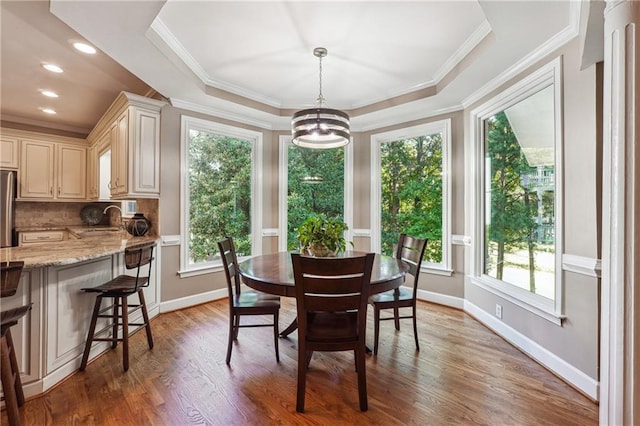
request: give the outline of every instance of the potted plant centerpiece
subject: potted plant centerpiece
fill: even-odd
[[[331,257],[345,250],[346,246],[346,241],[344,237],[344,231],[348,230],[347,224],[338,218],[328,218],[323,215],[316,215],[308,218],[302,223],[298,229],[298,240],[300,244],[300,249],[303,254],[307,254],[318,257]]]

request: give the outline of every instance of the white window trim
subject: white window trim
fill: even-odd
[[[203,262],[193,265],[189,265],[189,245],[188,241],[189,229],[188,221],[190,204],[189,193],[188,165],[189,158],[188,151],[190,138],[188,133],[191,129],[218,134],[251,141],[253,145],[252,153],[251,202],[251,241],[252,255],[258,255],[262,253],[262,190],[261,186],[263,171],[263,137],[262,133],[189,116],[181,115],[181,170],[180,177],[181,181],[180,202],[181,231],[180,240],[181,247],[180,254],[180,269],[178,273],[183,277],[213,272],[220,270],[221,261]]]
[[[371,227],[371,249],[375,252],[381,252],[381,215],[380,210],[377,206],[381,206],[381,166],[380,149],[382,143],[399,140],[421,135],[442,134],[442,156],[443,160],[442,169],[442,210],[443,214],[442,221],[442,263],[423,262],[422,267],[423,272],[441,275],[451,275],[453,271],[451,267],[451,184],[452,179],[451,170],[451,118],[372,135],[371,140]]]
[[[562,272],[563,234],[563,164],[562,111],[562,61],[558,57],[472,111],[470,115],[468,136],[465,149],[465,161],[467,173],[465,187],[466,227],[470,232],[472,242],[469,255],[469,277],[471,283],[504,298],[525,309],[560,326],[564,318],[563,311],[563,276]],[[524,289],[483,274],[484,214],[476,214],[485,211],[483,180],[484,172],[484,120],[520,101],[551,85],[554,87],[555,139],[555,250],[555,296],[553,300],[532,293]]]
[[[279,191],[278,224],[279,228],[278,251],[287,251],[288,207],[287,203],[288,185],[288,147],[292,145],[292,135],[280,135],[279,140]],[[348,224],[349,229],[345,234],[345,238],[348,242],[353,240],[353,139],[349,144],[345,146],[344,183],[344,222]]]

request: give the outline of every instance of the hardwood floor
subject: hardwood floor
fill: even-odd
[[[221,300],[159,316],[151,322],[155,344],[153,351],[148,349],[144,333],[135,333],[130,342],[130,370],[122,372],[121,347],[106,353],[42,397],[30,400],[20,409],[24,425],[148,425],[186,425],[307,424],[330,425],[342,424],[501,425],[597,425],[599,407],[462,311],[418,301],[418,315],[421,350],[416,353],[410,322],[402,321],[402,331],[395,333],[392,321],[382,322],[378,357],[367,356],[369,412],[359,412],[356,375],[352,353],[315,353],[311,363],[307,381],[306,413],[296,413],[297,334],[280,340],[280,364],[276,363],[271,332],[265,328],[241,329],[229,368],[225,363],[228,301]],[[295,317],[295,300],[282,298],[281,330]],[[373,337],[372,321],[368,327],[370,343]],[[8,424],[4,410],[0,422]]]

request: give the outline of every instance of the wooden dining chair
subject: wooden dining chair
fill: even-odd
[[[404,261],[409,267],[408,273],[414,277],[413,289],[402,286],[397,289],[370,296],[369,303],[374,307],[374,343],[373,354],[377,355],[378,350],[380,321],[394,320],[396,330],[400,330],[400,319],[413,319],[413,325],[416,348],[419,352],[419,344],[417,331],[416,300],[421,265],[428,240],[401,234],[399,240],[396,252],[395,257]],[[380,312],[386,309],[393,309],[393,316],[389,317],[381,317]],[[411,315],[405,315],[401,316],[399,310],[401,308],[411,308]]]
[[[230,365],[233,343],[237,339],[239,328],[260,327],[273,327],[276,361],[279,362],[279,351],[278,340],[279,330],[278,326],[280,303],[280,297],[251,290],[241,291],[241,283],[237,257],[232,238],[228,236],[217,243],[223,264],[227,283],[230,313],[229,318],[229,332],[226,364]],[[252,315],[273,315],[273,322],[266,324],[240,324],[240,317]]]
[[[31,308],[31,303],[17,308],[2,310],[0,314],[1,330],[0,353],[0,364],[2,388],[6,407],[8,422],[10,426],[18,426],[22,424],[18,407],[24,405],[25,401],[20,375],[10,328],[15,325]],[[24,264],[23,261],[1,262],[1,287],[0,298],[9,297],[16,294]]]
[[[149,284],[151,277],[153,255],[156,242],[155,241],[125,249],[125,267],[129,270],[136,269],[136,275],[132,276],[124,274],[119,275],[107,282],[95,287],[81,288],[84,292],[97,294],[80,368],[80,371],[85,371],[93,341],[110,341],[113,350],[117,347],[118,342],[122,342],[123,356],[123,368],[125,372],[129,370],[129,336],[140,329],[145,328],[149,349],[154,347],[149,318],[143,291]],[[142,314],[142,322],[136,323],[129,323],[129,316],[140,310]],[[99,318],[111,319],[111,323],[98,331],[95,330]],[[134,294],[138,294],[139,304],[128,304],[128,298]],[[109,300],[107,307],[101,308],[103,299]],[[110,329],[112,335],[105,335]],[[136,328],[130,331],[130,325]]]
[[[365,357],[366,352],[365,339],[367,305],[374,255],[370,253],[363,256],[343,258],[326,258],[306,257],[292,252],[292,259],[296,292],[298,328],[298,374],[296,410],[304,413],[306,384],[306,375],[313,351],[341,351],[354,350],[357,375],[360,411],[368,410]]]

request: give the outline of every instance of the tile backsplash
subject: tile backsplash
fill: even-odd
[[[99,205],[103,208],[112,203],[93,203],[39,202],[33,202],[17,201],[15,208],[15,228],[22,228],[27,227],[31,228],[41,226],[80,226],[84,225],[80,217],[80,212],[83,207],[88,204],[95,204]],[[101,224],[106,225],[110,224],[106,216]]]
[[[50,227],[61,226],[80,226],[84,225],[80,216],[80,212],[85,205],[90,204],[94,204],[99,206],[103,209],[112,204],[120,206],[120,201],[106,202],[37,202],[17,201],[15,207],[15,225],[16,229],[25,228]],[[137,211],[143,213],[151,222],[152,227],[151,232],[158,236],[158,200],[137,199]],[[108,226],[110,225],[117,226],[119,217],[116,209],[110,209],[99,225],[103,225]]]

